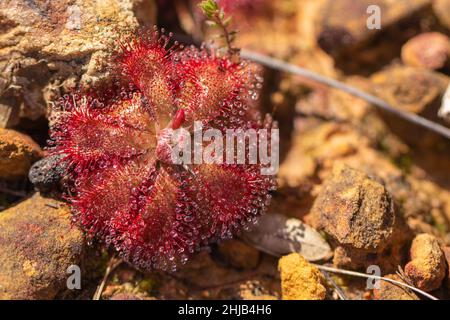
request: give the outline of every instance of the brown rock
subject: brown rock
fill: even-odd
[[[232,266],[237,268],[248,269],[252,269],[257,267],[259,263],[260,259],[260,252],[256,249],[248,245],[241,241],[237,240],[231,240],[220,243],[218,246],[218,251],[224,260]]]
[[[331,175],[323,184],[315,201],[307,220],[312,226],[320,230],[324,230],[330,237],[330,242],[335,249],[333,261],[336,266],[354,269],[362,269],[374,264],[379,265],[384,274],[393,271],[403,261],[405,244],[410,238],[410,231],[402,218],[394,212],[394,205],[389,192],[379,181],[369,177],[363,172],[353,169],[339,161],[334,167]]]
[[[426,33],[423,33],[409,40],[402,48],[401,56],[404,63],[411,66],[429,69],[440,69],[444,67],[450,58],[450,41],[447,35],[436,32],[430,32]]]
[[[411,260],[405,267],[405,273],[414,285],[418,288],[425,291],[432,291],[439,288],[441,285],[446,273],[446,267],[445,258],[438,241],[435,237],[429,234],[419,234],[413,241],[410,251]]]
[[[375,74],[371,77],[373,84],[373,93],[394,107],[404,111],[414,113],[438,123],[445,124],[438,117],[438,112],[441,105],[442,97],[450,81],[448,77],[443,74],[424,69],[405,66],[397,66],[382,71]],[[439,140],[437,135],[427,130],[418,130],[417,125],[393,115],[385,112],[380,112],[391,131],[411,146],[423,148],[435,148],[437,152],[442,152],[438,145],[442,144],[443,139]]]
[[[324,285],[325,280],[318,268],[312,265],[305,259],[301,255],[293,252],[292,254],[282,257],[279,261],[278,267],[281,275],[282,299],[285,300],[321,300],[325,299],[326,293],[326,289]]]
[[[16,110],[20,108],[20,116],[32,119],[48,114],[47,108],[53,100],[72,88],[79,82],[86,88],[95,83],[109,78],[106,66],[109,59],[110,43],[117,38],[117,30],[123,28],[134,28],[142,17],[136,18],[135,10],[143,14],[150,13],[145,24],[153,24],[155,13],[149,7],[155,7],[154,0],[148,0],[144,7],[141,0],[79,0],[43,1],[31,2],[16,0],[4,0],[0,9],[0,58],[0,104],[4,101]]]
[[[395,24],[413,15],[419,10],[430,5],[431,0],[401,0],[397,1],[381,0],[362,0],[358,1],[348,0],[332,1],[334,0],[327,0],[324,5],[320,30],[318,34],[318,42],[323,49],[336,57],[353,50],[360,49],[368,44],[373,37],[378,33]],[[381,29],[368,29],[367,24],[369,15],[366,10],[372,5],[379,6],[381,13]]]
[[[43,198],[39,194],[35,195],[13,207],[0,213],[0,258],[2,262],[0,270],[0,299],[53,299],[58,292],[66,287],[66,282],[68,277],[67,268],[74,264],[79,264],[83,246],[83,240],[82,233],[71,225],[69,209],[61,202],[51,199]]]
[[[395,219],[393,205],[391,198],[383,185],[361,172],[344,165],[337,165],[334,169],[331,178],[325,182],[315,202],[311,212],[317,216],[320,228],[335,239],[340,245],[349,245],[357,249],[379,252],[385,248],[392,235]]]
[[[42,157],[43,153],[39,146],[29,137],[14,130],[2,129],[0,127],[0,178],[4,178],[8,179],[26,176],[32,163]]]
[[[430,231],[417,229],[412,224],[413,218],[430,224],[430,213],[432,214],[434,223],[439,229],[445,231],[450,214],[450,204],[448,192],[442,186],[447,180],[444,171],[437,176],[439,184],[433,183],[425,178],[424,171],[413,163],[409,155],[403,155],[403,146],[388,151],[391,157],[373,148],[374,145],[386,145],[382,139],[373,139],[362,133],[364,129],[355,129],[344,123],[323,122],[318,124],[310,120],[313,124],[308,127],[307,120],[303,119],[299,128],[293,139],[291,148],[285,160],[281,164],[279,173],[280,187],[288,191],[292,190],[297,191],[305,190],[301,196],[303,200],[308,199],[304,204],[289,201],[290,207],[286,207],[289,214],[293,213],[303,219],[312,226],[317,228],[317,219],[310,214],[304,217],[305,213],[311,213],[311,204],[320,188],[316,185],[330,176],[333,167],[340,163],[356,168],[370,176],[382,180],[387,190],[392,196],[396,205],[396,220],[399,225],[394,227],[394,233],[387,247],[380,254],[345,252],[349,250],[340,249],[335,252],[335,262],[340,266],[348,268],[363,268],[370,264],[379,264],[384,273],[394,272],[398,265],[405,265],[413,233],[408,229],[413,229],[415,234]],[[370,119],[363,119],[364,126],[374,131],[373,137],[387,137],[386,128],[379,130]],[[274,197],[276,204],[273,211],[287,202],[283,192],[283,197]],[[393,162],[392,158],[401,157],[399,161]],[[430,170],[436,170],[436,166],[430,166]],[[437,228],[431,225],[427,225],[432,228],[437,232]],[[297,213],[296,208],[302,208],[301,212]],[[311,169],[304,164],[311,163]],[[312,184],[308,190],[304,187]]]
[[[411,291],[406,288],[401,287],[397,285],[384,281],[380,281],[380,289],[374,289],[374,298],[377,300],[419,300],[419,297]],[[387,278],[398,281],[403,282],[399,276],[395,274],[391,274],[384,276]]]
[[[338,267],[350,269],[359,269],[364,271],[371,265],[375,265],[379,266],[382,272],[385,273],[393,272],[406,260],[406,253],[405,246],[411,238],[411,231],[403,222],[394,228],[393,236],[390,242],[382,252],[376,253],[365,250],[357,249],[347,246],[336,245],[334,252],[333,263]]]
[[[446,261],[447,267],[447,278],[446,285],[449,289],[450,287],[450,247],[448,246],[442,249],[444,253]]]
[[[392,105],[402,110],[419,114],[424,113],[432,104],[435,100],[439,100],[446,88],[449,81],[445,76],[431,71],[402,66],[403,67],[395,67],[387,69],[373,75],[371,79],[373,83],[375,93]]]

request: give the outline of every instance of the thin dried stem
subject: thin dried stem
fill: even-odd
[[[216,22],[218,26],[222,29],[223,35],[225,39],[226,44],[228,49],[228,53],[232,56],[236,55],[237,52],[239,52],[239,49],[238,49],[233,46],[233,41],[230,32],[229,32],[227,27],[224,22],[219,16],[220,15],[216,14]]]
[[[323,270],[321,270],[322,273],[330,284],[334,287],[335,291],[340,299],[343,300],[348,300],[348,299],[344,291],[332,278],[329,274],[329,273]]]
[[[286,72],[305,77],[326,85],[343,91],[354,96],[362,99],[374,105],[407,121],[414,123],[430,130],[450,140],[450,129],[446,127],[431,121],[415,114],[400,110],[392,106],[383,100],[370,94],[353,87],[334,79],[323,76],[314,72],[286,62],[255,52],[245,50],[241,50],[241,57],[258,63],[273,69]]]
[[[110,260],[106,269],[104,276],[93,297],[93,300],[100,300],[101,296],[107,281],[110,275],[123,261],[119,259],[120,260],[117,260],[115,255],[113,255]]]
[[[315,264],[314,264],[319,270],[323,270],[323,271],[343,274],[358,277],[380,280],[392,283],[395,285],[405,287],[418,293],[432,300],[439,300],[439,299],[415,287],[405,283],[388,278],[374,275],[371,275],[363,273],[347,270],[331,267]]]

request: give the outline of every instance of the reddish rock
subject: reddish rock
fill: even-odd
[[[0,271],[0,299],[53,299],[59,291],[66,289],[67,278],[72,274],[67,272],[69,265],[79,265],[84,241],[81,232],[72,226],[70,219],[70,211],[64,203],[35,194],[35,195],[19,204],[0,213],[0,261],[2,261]]]
[[[416,287],[425,291],[432,291],[439,288],[441,285],[446,273],[446,266],[445,257],[440,247],[438,240],[433,236],[429,234],[419,234],[413,241],[410,251],[411,260],[405,267],[405,273]]]
[[[12,179],[13,178],[23,177],[27,175],[29,169],[34,162],[44,155],[40,147],[28,136],[14,130],[4,129],[0,129],[0,178]]]
[[[429,69],[440,69],[446,66],[450,57],[450,41],[447,35],[436,32],[431,32],[427,33],[423,33],[409,40],[402,48],[401,56],[404,63],[411,66]]]

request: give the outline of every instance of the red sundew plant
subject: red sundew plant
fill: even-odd
[[[186,261],[195,251],[213,241],[228,238],[251,225],[269,204],[270,192],[274,187],[274,177],[260,174],[260,165],[198,164],[188,166],[174,164],[168,154],[172,147],[167,137],[173,130],[182,127],[192,132],[193,121],[200,121],[206,126],[224,130],[228,128],[268,128],[272,126],[271,121],[262,121],[250,102],[260,82],[248,63],[233,62],[227,54],[221,55],[207,48],[168,47],[171,38],[155,30],[128,37],[121,44],[117,57],[115,70],[120,70],[131,85],[103,92],[67,95],[59,101],[58,119],[51,129],[51,149],[53,153],[64,154],[70,169],[70,185],[68,197],[74,216],[74,221],[92,238],[96,238],[117,250],[123,259],[140,269],[174,269],[178,264]]]

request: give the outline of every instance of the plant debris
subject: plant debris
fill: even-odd
[[[259,218],[257,225],[249,232],[242,234],[242,238],[257,248],[262,251],[278,257],[294,252],[300,254],[309,261],[328,260],[332,255],[331,248],[321,235],[314,229],[295,218],[289,218],[283,215],[277,214],[268,214]]]

